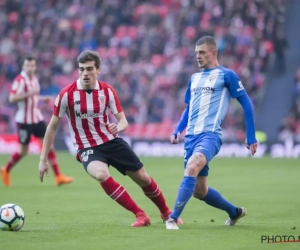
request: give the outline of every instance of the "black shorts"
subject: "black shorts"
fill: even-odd
[[[41,121],[35,124],[25,124],[17,123],[18,129],[18,136],[20,144],[24,145],[28,145],[30,141],[31,135],[33,135],[38,138],[42,138],[45,136],[46,130],[46,125],[44,121]]]
[[[105,163],[114,167],[121,173],[126,176],[126,171],[130,171],[134,172],[137,171],[143,167],[143,163],[141,162],[139,158],[128,144],[128,143],[121,138],[116,138],[97,146],[83,149],[78,152],[76,157],[79,162],[81,162],[87,172],[87,167],[91,161],[100,161]]]

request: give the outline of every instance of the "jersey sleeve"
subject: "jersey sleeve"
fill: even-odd
[[[119,113],[123,111],[122,107],[117,94],[115,90],[111,87],[109,88],[108,89],[109,101],[109,105],[108,105],[112,113],[115,114]]]
[[[231,98],[236,98],[245,94],[246,92],[244,86],[243,86],[241,81],[237,74],[233,71],[229,70],[225,73],[224,79],[226,88],[227,87],[228,88],[231,95]]]
[[[24,89],[25,91],[25,83],[24,79],[15,79],[12,85],[10,90],[10,94],[21,94],[25,92]]]
[[[187,104],[191,103],[190,102],[191,96],[191,78],[188,83],[188,87],[186,91],[185,98],[184,102]]]
[[[64,92],[64,93],[61,92],[56,98],[54,104],[54,108],[53,115],[54,115],[58,117],[63,117],[64,113],[65,114],[68,107],[68,92]]]

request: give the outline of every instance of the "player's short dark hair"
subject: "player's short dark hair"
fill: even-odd
[[[95,51],[87,50],[82,52],[81,52],[77,59],[77,63],[85,63],[89,61],[93,61],[95,62],[95,66],[98,70],[100,68],[101,64],[101,60],[100,55]]]
[[[32,61],[36,61],[36,58],[32,56],[28,56],[23,60],[26,61],[30,61],[28,62]]]
[[[196,46],[198,46],[204,44],[205,44],[217,47],[216,42],[214,38],[215,37],[209,36],[204,36],[202,37],[196,41]]]

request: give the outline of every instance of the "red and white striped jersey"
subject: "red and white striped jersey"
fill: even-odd
[[[22,100],[21,100],[17,102],[17,110],[15,118],[16,123],[29,124],[34,124],[39,122],[43,120],[43,117],[39,108],[38,107],[38,103],[39,99],[38,95],[35,95]],[[23,71],[15,78],[11,88],[10,93],[15,94],[23,94],[27,93],[32,90],[37,89],[38,91],[40,90],[40,86],[38,80],[35,76],[31,79],[29,79],[28,75]]]
[[[108,129],[109,120],[108,115],[109,109],[114,115],[123,111],[119,100],[115,90],[108,83],[97,81],[95,88],[93,90],[89,91],[84,90],[81,85],[79,80],[61,90],[55,101],[54,108],[54,116],[61,117],[66,113],[68,120],[71,138],[77,151],[84,148],[93,147],[104,143],[117,137],[117,134],[111,134]]]

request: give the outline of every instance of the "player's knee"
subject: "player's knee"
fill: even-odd
[[[108,169],[109,168],[107,168],[100,166],[89,165],[87,168],[87,170],[88,174],[99,182],[103,182],[109,178],[110,176]]]
[[[92,177],[96,179],[97,181],[102,182],[103,182],[109,178],[109,176],[110,176],[108,171],[96,171],[93,175]]]
[[[202,169],[206,164],[206,159],[205,155],[199,152],[197,152],[192,156],[193,158],[193,164],[195,168],[200,168]]]
[[[202,170],[206,163],[206,157],[201,153],[198,152],[194,154],[193,155],[188,162],[187,165],[186,169],[185,174],[189,176],[197,176],[200,171]]]

